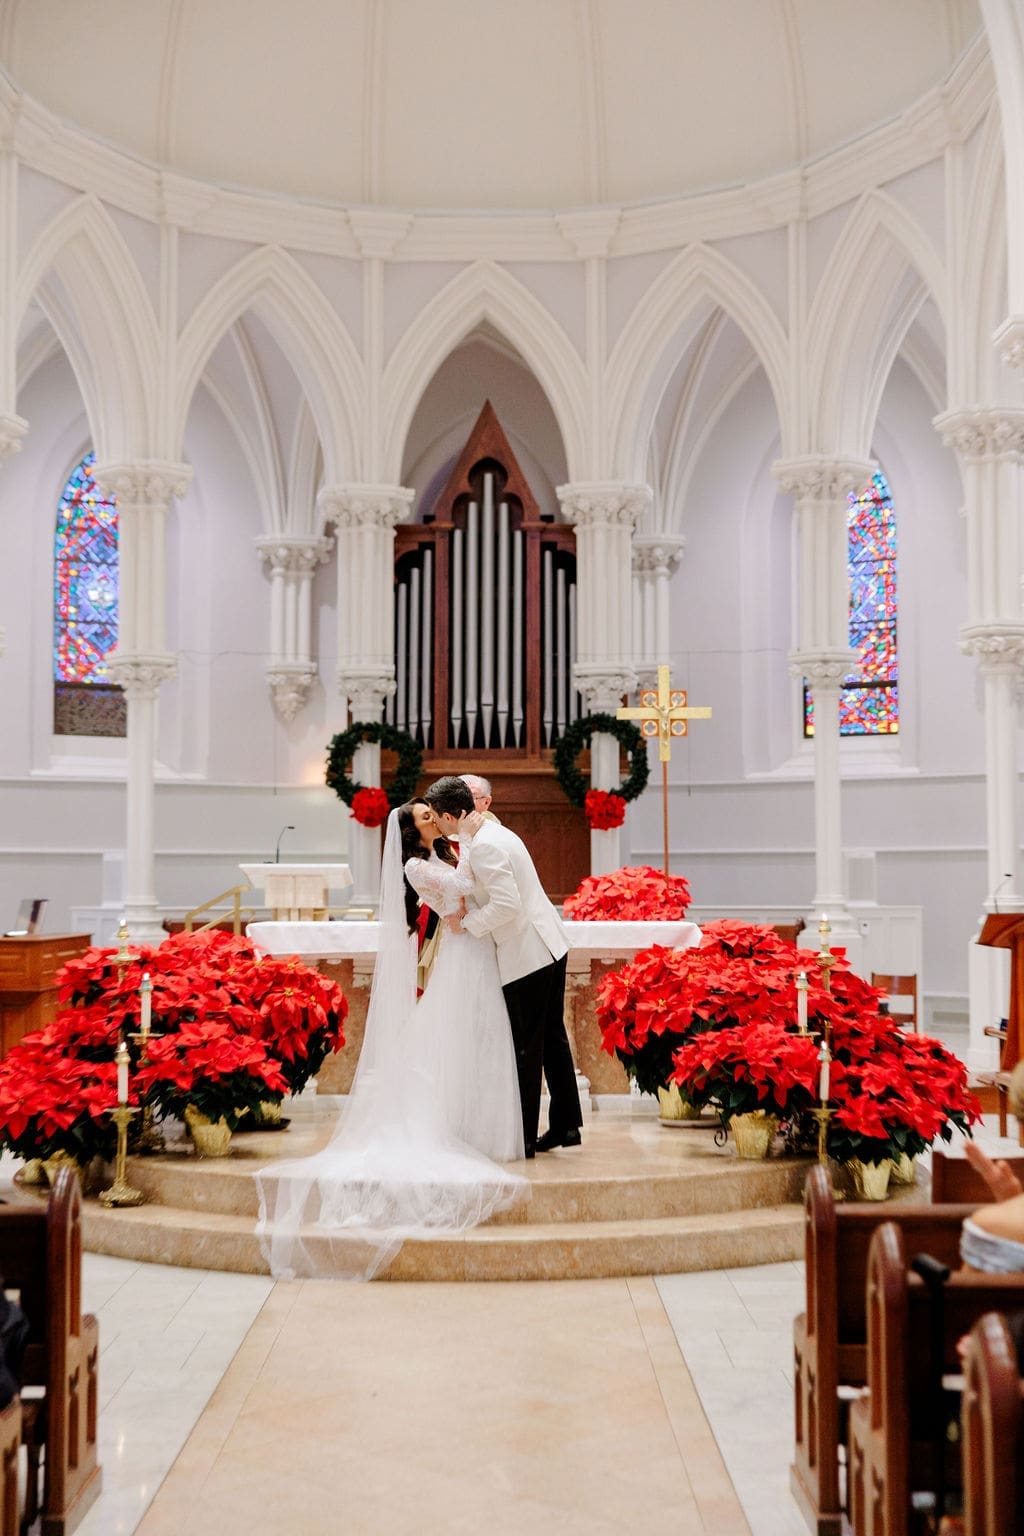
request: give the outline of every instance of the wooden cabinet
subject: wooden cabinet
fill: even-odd
[[[56,976],[66,962],[85,952],[93,942],[90,934],[0,937],[0,1055],[4,1055],[27,1034],[50,1023],[57,1013]]]

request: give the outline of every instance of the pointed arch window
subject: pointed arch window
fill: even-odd
[[[54,547],[54,625],[53,640],[54,734],[118,737],[126,735],[126,711],[123,691],[108,678],[107,659],[118,639],[119,600],[118,517],[116,502],[105,497],[94,478],[95,454],[90,451],[74,467],[63,489],[57,508]]]
[[[866,486],[850,496],[848,520],[849,645],[857,654],[861,676],[845,679],[840,696],[840,734],[844,736],[890,736],[899,732],[899,709],[897,630],[898,617],[896,513],[890,488],[885,476],[878,470]],[[814,707],[812,691],[804,684],[804,736],[814,735]]]

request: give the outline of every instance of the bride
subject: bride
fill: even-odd
[[[445,931],[426,991],[416,1002],[416,897],[443,916],[458,911],[472,885],[424,802],[412,802],[390,813],[381,877],[380,938],[360,1060],[349,1097],[332,1140],[314,1156],[271,1164],[258,1174],[260,1243],[275,1278],[330,1276],[369,1279],[392,1260],[405,1240],[462,1231],[529,1196],[530,1182],[496,1164],[524,1157],[523,1133],[514,1053],[492,939]],[[469,837],[460,845],[463,863]]]

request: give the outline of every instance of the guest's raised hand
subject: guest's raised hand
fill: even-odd
[[[1024,1193],[1021,1182],[1008,1163],[1004,1159],[993,1160],[973,1141],[968,1141],[965,1146],[965,1158],[975,1170],[982,1177],[996,1201],[1008,1200]]]

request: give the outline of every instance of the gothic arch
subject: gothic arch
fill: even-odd
[[[181,332],[169,457],[180,453],[190,404],[210,356],[224,335],[247,309],[253,308],[268,326],[295,371],[312,410],[323,448],[327,482],[358,479],[358,424],[360,420],[363,366],[349,334],[325,296],[293,256],[274,245],[251,252],[221,278],[203,299]]]
[[[488,320],[522,356],[547,395],[562,435],[570,480],[586,473],[584,425],[587,383],[584,365],[556,318],[518,281],[492,261],[478,261],[458,274],[425,306],[402,337],[383,372],[382,419],[387,425],[383,459],[385,478],[397,484],[401,475],[404,447],[415,410],[433,375],[454,349],[481,323]]]
[[[1016,235],[1024,220],[1024,21],[1016,0],[979,0],[995,78],[1000,110],[1000,118],[1006,175],[1005,186],[1006,216],[1009,229],[1015,233],[1008,241],[1008,302],[1011,315],[1024,312],[1024,251]]]
[[[88,194],[69,205],[41,231],[19,270],[14,318],[17,325],[33,298],[41,305],[69,357],[81,390],[99,460],[110,462],[153,455],[155,436],[154,408],[159,352],[156,320],[140,274],[124,240],[99,200]],[[59,279],[59,287],[51,283],[51,275]]]
[[[626,479],[643,479],[647,463],[647,446],[662,393],[680,357],[687,324],[697,319],[702,302],[718,306],[735,322],[752,346],[769,379],[785,442],[787,431],[787,339],[782,326],[762,294],[742,272],[718,252],[702,244],[688,248],[664,270],[632,312],[606,366],[608,419],[613,441],[613,473]]]
[[[888,195],[874,190],[862,198],[848,220],[832,252],[810,309],[807,325],[809,343],[806,364],[810,410],[810,444],[817,451],[869,457],[871,436],[882,388],[896,354],[923,301],[932,297],[945,327],[947,321],[946,272],[932,244],[915,220]],[[917,276],[917,284],[901,298],[899,290],[909,270]]]

